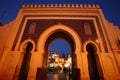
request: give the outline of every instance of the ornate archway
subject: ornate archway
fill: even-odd
[[[63,31],[69,35],[69,37],[70,35],[73,40],[75,44],[76,49],[75,50],[75,54],[79,53],[81,50],[81,42],[79,37],[76,32],[72,29],[62,24],[56,24],[58,25],[54,25],[44,31],[40,37],[39,37],[37,46],[37,50],[38,52],[43,54],[45,52],[44,47],[47,40],[50,35],[57,31]]]
[[[75,55],[80,53],[81,51],[81,42],[79,37],[75,31],[67,26],[66,26],[62,24],[56,24],[58,25],[54,25],[44,31],[40,37],[38,41],[37,50],[40,55],[42,55],[41,63],[43,64],[39,65],[44,68],[46,68],[47,64],[48,56],[49,55],[48,50],[49,46],[51,43],[52,42],[55,40],[61,38],[59,39],[63,39],[66,40],[69,44],[71,48],[72,56],[72,64],[73,62],[72,67],[73,69],[74,67],[73,71],[76,67],[77,69],[77,59],[76,59],[77,57]]]
[[[33,40],[32,39],[28,39],[24,41],[23,40],[23,44],[22,42],[19,49],[20,51],[18,62],[14,75],[14,80],[19,80],[23,79],[26,80],[28,76],[30,68],[30,66],[31,56],[35,49],[35,44]]]
[[[81,52],[81,42],[79,37],[76,32],[72,29],[62,24],[56,24],[58,25],[54,25],[44,31],[40,37],[39,37],[37,46],[37,50],[40,55],[43,55],[45,52],[44,46],[46,45],[46,42],[49,37],[50,36],[57,31],[58,32],[62,31],[63,32],[67,34],[68,36],[69,34],[69,36],[73,41],[75,45],[75,48],[74,53],[77,54]],[[39,65],[42,66],[42,64]],[[43,63],[42,61],[41,63]]]
[[[85,42],[87,43],[84,44],[84,50],[87,54],[88,65],[88,69],[89,75],[90,80],[104,80],[103,75],[102,67],[101,67],[99,55],[98,55],[100,51],[100,50],[97,43],[96,43],[93,41],[89,40]]]

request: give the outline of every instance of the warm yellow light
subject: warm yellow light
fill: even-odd
[[[71,58],[68,58],[68,62],[71,63]]]
[[[99,40],[97,39],[94,41],[97,43],[99,43]]]
[[[56,57],[55,62],[58,62],[58,59]]]

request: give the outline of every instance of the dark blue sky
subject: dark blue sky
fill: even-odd
[[[69,44],[64,40],[63,39],[60,39],[53,41],[50,46],[50,51],[56,51],[61,54],[59,55],[62,57],[63,52],[65,54],[70,54],[71,53],[71,49]]]
[[[20,9],[23,4],[99,4],[102,9],[106,19],[110,22],[111,22],[120,27],[120,3],[119,5],[120,1],[120,0],[114,0],[116,1],[112,0],[0,0],[0,22],[2,22],[4,24],[8,23],[16,18],[17,15]],[[58,51],[59,52],[64,53],[62,52],[69,53],[70,51],[70,47],[65,41],[59,40],[54,42],[51,45],[51,50],[55,49],[56,47]]]

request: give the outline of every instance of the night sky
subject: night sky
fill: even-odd
[[[23,4],[99,4],[99,5],[102,9],[106,19],[110,22],[111,22],[115,25],[120,27],[120,0],[0,0],[0,22],[3,22],[1,23],[6,24],[15,19],[19,11],[19,10]],[[70,48],[68,43],[62,40],[58,40],[58,41],[53,42],[51,46],[51,50],[54,50],[56,47],[58,50],[58,52],[63,53],[63,52],[68,53],[70,53]],[[58,46],[59,44],[59,48]]]

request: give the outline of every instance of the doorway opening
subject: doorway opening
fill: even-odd
[[[69,75],[73,74],[72,73],[72,63],[71,52],[71,48],[69,44],[70,43],[66,43],[68,42],[62,39],[56,39],[58,40],[54,40],[51,44],[49,50],[50,52],[48,60],[48,70],[47,74],[48,78],[51,78],[51,76],[56,75],[58,75],[59,78],[59,80],[60,80],[64,79],[60,77],[59,76],[63,76],[67,78],[69,78]]]
[[[68,80],[68,79],[72,80],[72,76],[71,78],[72,72],[72,56],[70,55],[74,54],[75,46],[73,41],[71,37],[67,32],[61,31],[56,31],[56,32],[49,36],[46,42],[45,47],[45,52],[46,50],[45,54],[46,58],[44,57],[43,67],[47,67],[47,78],[48,76],[49,80],[53,80],[55,77],[56,75],[57,79],[58,80]],[[55,44],[53,43],[59,44],[57,45],[58,49],[59,50],[53,50],[57,47],[52,46]],[[62,49],[63,47],[63,51],[60,51],[60,49]],[[60,42],[58,43],[55,42]],[[61,42],[63,43],[60,43]],[[66,46],[63,46],[64,45]]]
[[[88,45],[87,43],[86,49],[88,53],[87,57],[88,59],[88,68],[89,72],[90,80],[103,80],[103,77],[102,79],[103,75],[100,63],[98,55],[96,54],[97,52],[97,48],[94,44],[90,43]]]
[[[30,42],[28,42],[26,47],[25,52],[23,56],[21,67],[19,75],[19,79],[17,80],[27,80],[27,78],[29,70],[31,57],[31,52],[33,48],[33,44]]]

